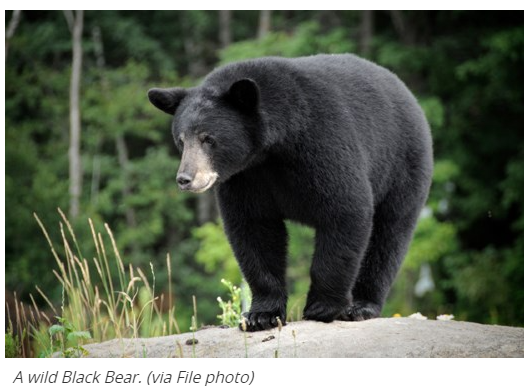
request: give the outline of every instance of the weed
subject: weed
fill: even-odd
[[[59,224],[63,254],[59,254],[44,225],[36,214],[33,214],[48,243],[57,266],[53,271],[63,290],[61,307],[58,311],[50,300],[37,286],[37,290],[59,321],[53,325],[46,313],[40,311],[32,295],[32,306],[25,306],[14,297],[14,316],[8,315],[9,321],[14,320],[12,334],[15,344],[19,339],[20,357],[35,356],[36,352],[43,356],[50,356],[56,349],[65,356],[82,354],[80,342],[90,339],[99,342],[114,338],[132,338],[158,336],[180,331],[175,315],[175,309],[171,295],[172,285],[169,281],[169,310],[167,315],[162,314],[158,301],[163,302],[163,295],[160,300],[155,293],[156,279],[152,263],[150,267],[153,281],[150,287],[147,277],[142,270],[131,265],[125,265],[109,226],[105,223],[103,232],[98,232],[92,221],[88,220],[96,255],[88,259],[83,256],[72,227],[64,213],[58,209],[62,220]],[[171,277],[171,264],[169,254],[167,260],[168,273]],[[32,348],[30,348],[28,335],[30,335]]]
[[[87,331],[75,331],[73,326],[66,318],[57,317],[59,323],[51,326],[48,331],[50,336],[51,344],[53,351],[59,351],[64,358],[79,357],[83,356],[88,353],[82,346],[83,340],[91,340],[91,334]]]
[[[230,300],[226,301],[228,302],[223,301],[221,297],[218,297],[217,300],[222,311],[222,315],[218,315],[218,319],[219,319],[222,325],[226,325],[232,327],[238,326],[240,322],[242,309],[241,290],[240,288],[234,285],[228,280],[222,279],[221,283],[227,287],[229,291]]]
[[[196,344],[198,341],[196,338],[196,332],[198,328],[197,317],[197,311],[196,298],[193,294],[192,300],[193,298],[193,314],[191,320],[191,328],[193,338],[192,338],[191,342],[192,348],[192,357],[195,358],[196,356]]]
[[[240,325],[243,332],[244,337],[245,353],[245,358],[248,358],[248,352],[247,333],[247,322],[244,316],[241,319]]]
[[[274,358],[279,358],[280,341],[280,337],[283,326],[281,319],[277,316],[276,318],[278,327],[278,333],[277,344],[277,348],[275,351]]]
[[[19,345],[15,336],[10,332],[6,333],[5,334],[5,358],[14,358],[18,356],[19,350]]]
[[[176,344],[179,351],[179,358],[184,358],[183,350],[182,346],[179,341],[176,341]]]
[[[297,358],[297,348],[296,335],[296,331],[294,330],[292,330],[293,341],[294,343],[293,342],[294,350],[294,358]]]
[[[195,358],[196,356],[196,348],[195,346],[197,341],[196,338],[196,331],[197,327],[195,314],[194,316],[193,314],[191,321],[191,328],[193,338],[191,339],[192,353],[192,358]]]

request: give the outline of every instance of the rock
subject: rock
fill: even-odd
[[[346,322],[338,321],[328,324],[310,321],[293,322],[282,328],[281,332],[276,329],[252,333],[245,333],[235,328],[224,329],[219,327],[206,328],[192,333],[145,339],[118,339],[84,346],[88,357],[223,357],[228,358],[245,357],[247,352],[247,357],[295,357],[524,357],[524,328],[509,327],[452,321],[419,320],[411,318],[384,318],[358,322]],[[186,342],[198,339],[198,344],[187,346]]]

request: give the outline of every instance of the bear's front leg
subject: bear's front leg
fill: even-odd
[[[248,283],[252,293],[252,302],[250,311],[244,314],[247,331],[264,330],[279,326],[277,318],[285,325],[286,315],[287,296],[285,274],[286,270],[287,232],[283,219],[276,214],[270,199],[261,195],[261,191],[256,184],[256,180],[245,183],[240,177],[220,186],[218,193],[219,202],[225,230],[244,277]]]
[[[243,314],[248,332],[270,329],[278,326],[278,319],[285,325],[286,315],[287,294],[285,277],[287,236],[284,221],[274,219],[264,219],[250,220],[245,218],[234,222],[226,220],[226,229],[230,242],[243,274],[250,287],[252,294],[252,304],[249,312]]]
[[[335,227],[320,228],[316,230],[316,241],[315,252],[310,272],[311,278],[311,285],[303,315],[304,319],[326,322],[331,322],[344,313],[351,304],[351,291],[355,283],[370,235],[372,222],[370,216],[359,216],[359,225],[343,223]]]

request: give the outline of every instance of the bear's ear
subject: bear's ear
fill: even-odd
[[[181,102],[187,94],[187,91],[183,88],[171,88],[167,89],[153,88],[148,91],[148,97],[150,101],[154,106],[168,114],[173,115]]]
[[[254,80],[246,78],[237,81],[232,84],[229,89],[225,96],[228,101],[236,107],[241,110],[245,112],[256,112],[258,108],[260,97],[260,93],[259,88],[257,84]]]

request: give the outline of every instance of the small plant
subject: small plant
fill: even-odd
[[[275,358],[279,358],[280,340],[281,331],[283,327],[282,321],[281,321],[280,317],[277,316],[276,318],[278,326],[278,333],[277,344],[277,348],[275,351],[274,356]]]
[[[296,335],[296,331],[294,330],[292,330],[292,333],[294,345],[294,358],[298,357],[297,356],[297,352]]]
[[[247,322],[244,316],[241,317],[240,326],[243,332],[244,337],[245,353],[245,358],[248,358],[248,352],[247,333]]]
[[[184,354],[182,346],[179,341],[176,341],[176,345],[179,353],[178,357],[180,358],[184,358]],[[176,356],[177,355],[173,356],[176,357]]]
[[[197,311],[196,298],[193,294],[193,315],[191,319],[191,325],[190,329],[192,333],[193,338],[191,339],[192,353],[192,357],[195,358],[196,356],[196,348],[195,346],[198,341],[196,338],[196,332],[198,328],[197,319]]]
[[[241,321],[242,303],[241,290],[242,289],[232,284],[229,280],[222,279],[221,283],[227,287],[229,291],[230,300],[226,301],[228,302],[223,301],[221,297],[218,297],[217,300],[222,311],[222,315],[218,315],[218,319],[220,320],[222,325],[226,325],[232,327],[238,326]]]
[[[7,332],[9,333],[5,333],[5,358],[14,358],[18,356],[18,344],[16,339],[11,332]]]
[[[76,331],[73,325],[66,319],[61,317],[57,317],[59,323],[52,325],[49,329],[49,333],[51,340],[53,351],[58,351],[62,353],[62,356],[67,358],[84,356],[87,352],[82,346],[83,341],[92,339],[91,334],[87,331]]]

